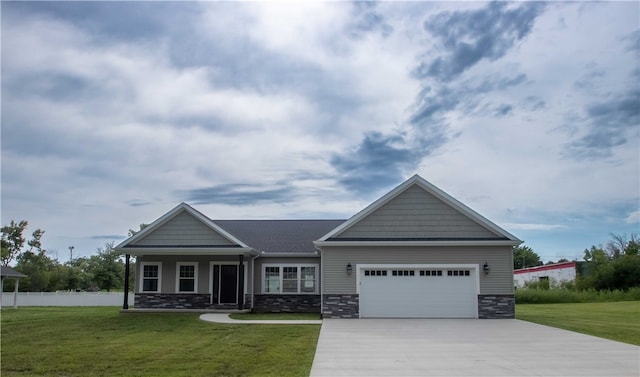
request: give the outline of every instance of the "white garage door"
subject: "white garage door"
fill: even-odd
[[[477,290],[478,283],[477,268],[469,267],[425,267],[396,266],[392,267],[364,267],[359,270],[360,284],[360,318],[477,318]]]

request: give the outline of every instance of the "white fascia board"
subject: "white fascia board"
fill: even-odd
[[[132,236],[126,239],[116,246],[114,249],[119,249],[124,247],[144,237],[177,215],[184,207],[185,203],[181,203],[172,209]]]
[[[516,245],[523,242],[513,235],[473,210],[423,178],[416,174],[371,204],[318,240],[322,242],[338,235],[358,222],[365,217],[393,199],[413,185],[417,185],[467,216],[486,228],[499,235],[509,239],[510,241],[517,242]]]
[[[252,249],[238,248],[214,248],[216,249],[208,248],[169,248],[165,249],[159,248],[135,248],[116,248],[115,250],[121,254],[140,255],[213,255],[211,256],[220,255],[237,255],[242,254],[248,256],[254,256],[259,254]]]
[[[342,247],[346,246],[377,247],[412,246],[410,247],[421,246],[514,246],[520,244],[522,241],[508,240],[464,240],[420,241],[347,241],[334,240],[330,241],[315,241],[314,244],[317,248],[336,246]]]
[[[371,213],[385,204],[398,195],[411,185],[418,176],[414,174],[414,176],[366,207],[322,237],[317,242],[325,241],[341,233]]]
[[[116,250],[131,244],[140,239],[144,238],[144,237],[172,219],[183,211],[186,211],[204,224],[218,233],[230,241],[244,248],[250,249],[250,247],[217,225],[209,218],[186,203],[182,202],[133,236],[125,240],[116,246]]]
[[[281,258],[284,257],[297,257],[295,258],[302,257],[319,257],[319,255],[317,252],[311,253],[267,253],[261,252],[259,256],[264,258],[275,257]]]
[[[417,179],[417,184],[424,189],[441,200],[450,205],[489,230],[513,241],[518,241],[517,245],[523,242],[510,233],[491,221],[437,187],[419,176],[415,176]]]

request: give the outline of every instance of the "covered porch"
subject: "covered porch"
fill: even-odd
[[[170,310],[225,311],[234,310],[243,311],[253,306],[253,261],[257,255],[255,251],[237,248],[198,250],[179,250],[175,248],[168,250],[137,250],[129,249],[125,257],[125,288],[123,304],[123,310],[129,310],[128,296],[133,290],[134,298],[133,309],[142,311],[157,310]],[[133,287],[129,287],[129,277],[132,272],[135,277]],[[131,268],[131,256],[136,256],[135,271]]]

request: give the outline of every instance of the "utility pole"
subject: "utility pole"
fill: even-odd
[[[73,261],[73,254],[74,246],[69,246],[70,254],[70,261]]]

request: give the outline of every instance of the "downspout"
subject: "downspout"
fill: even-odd
[[[254,312],[255,302],[255,294],[256,296],[255,287],[255,259],[257,259],[260,255],[261,254],[256,254],[251,260],[251,266],[252,278],[251,280],[252,284],[251,305],[251,312]]]
[[[125,257],[125,271],[124,292],[124,297],[123,310],[127,310],[128,308],[128,298],[129,286],[130,264],[130,254],[126,254]]]

